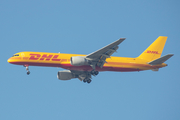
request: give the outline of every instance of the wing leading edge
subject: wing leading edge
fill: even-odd
[[[96,65],[102,68],[105,62],[106,62],[106,58],[110,58],[111,55],[118,49],[118,45],[126,39],[127,38],[120,38],[120,39],[100,49],[92,53],[87,55],[86,58],[91,60],[92,61],[91,65],[94,70],[95,68]]]

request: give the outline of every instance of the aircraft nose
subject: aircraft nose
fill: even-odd
[[[11,62],[11,58],[10,57],[7,61],[9,64]]]

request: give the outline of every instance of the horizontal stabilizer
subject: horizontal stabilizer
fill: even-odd
[[[167,55],[166,55],[157,59],[154,60],[148,63],[148,64],[153,65],[161,64],[165,62],[167,60],[175,54],[169,54]]]

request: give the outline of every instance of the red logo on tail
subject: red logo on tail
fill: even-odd
[[[152,54],[161,54],[157,52],[159,51],[155,51],[147,50],[146,54],[147,53]]]

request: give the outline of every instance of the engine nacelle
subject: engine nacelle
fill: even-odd
[[[76,66],[89,65],[88,62],[88,61],[85,57],[81,56],[74,56],[76,57],[71,57],[70,62],[71,60],[71,65]]]
[[[75,78],[73,74],[70,72],[72,71],[66,70],[62,71],[59,71],[57,75],[57,78],[60,80],[72,80],[70,79]]]

